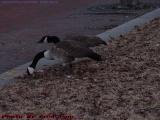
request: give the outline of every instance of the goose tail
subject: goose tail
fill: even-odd
[[[90,55],[89,54],[89,58],[90,58],[96,61],[102,61],[102,57],[98,54],[94,53]]]

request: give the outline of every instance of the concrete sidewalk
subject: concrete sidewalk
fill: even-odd
[[[124,34],[128,32],[132,29],[135,27],[133,26],[141,26],[146,23],[154,19],[155,18],[160,17],[160,8],[158,9],[157,9],[142,16],[128,22],[124,24],[110,30],[103,33],[96,35],[106,41],[110,39],[110,37],[114,37],[115,38],[122,34]],[[26,69],[29,64],[30,63],[27,63],[23,65],[15,68],[6,72],[2,74],[0,74],[0,85],[4,85],[9,83],[13,81],[15,77],[20,76],[26,73]],[[43,59],[42,59],[39,64],[37,68],[38,69],[42,69],[46,67],[47,66],[53,65],[58,63],[58,61],[51,61]]]
[[[127,18],[124,18],[124,15],[120,15],[111,17],[107,15],[100,16],[90,15],[83,15],[83,12],[89,7],[93,5],[104,4],[112,4],[114,0],[107,0],[109,1],[101,0],[102,1],[96,0],[87,0],[83,1],[77,0],[78,1],[72,0],[57,0],[57,3],[43,4],[22,4],[18,3],[12,4],[2,4],[0,1],[0,56],[4,56],[0,60],[1,65],[0,66],[0,74],[10,69],[25,63],[31,60],[36,53],[47,48],[42,45],[37,45],[36,41],[38,41],[41,36],[48,34],[60,36],[62,38],[67,34],[73,33],[80,34],[95,35],[104,31],[103,26],[107,24],[114,24],[118,25],[135,17],[131,15]],[[120,20],[116,21],[118,16]],[[96,26],[101,28],[95,29]],[[112,18],[112,22],[108,21]],[[141,13],[140,15],[145,13]]]

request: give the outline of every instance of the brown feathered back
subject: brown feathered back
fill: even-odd
[[[68,36],[65,38],[63,39],[66,40],[73,40],[78,42],[82,44],[87,47],[94,47],[99,45],[102,44],[106,45],[106,42],[101,39],[101,38],[94,36],[86,36],[79,35],[75,36]]]
[[[84,46],[83,44],[79,43],[79,41],[67,40],[66,41],[62,41],[56,44],[56,48],[62,49],[63,50],[68,54],[71,56],[72,56],[76,58],[84,57],[88,57],[88,56],[93,54],[94,52],[90,49],[89,48]]]

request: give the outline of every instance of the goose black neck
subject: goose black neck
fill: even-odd
[[[43,51],[38,53],[34,58],[30,66],[31,67],[35,69],[36,66],[39,60],[44,57],[44,53],[46,50]]]

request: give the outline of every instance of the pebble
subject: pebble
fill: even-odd
[[[70,79],[71,78],[73,77],[70,75],[66,75],[66,77]]]

